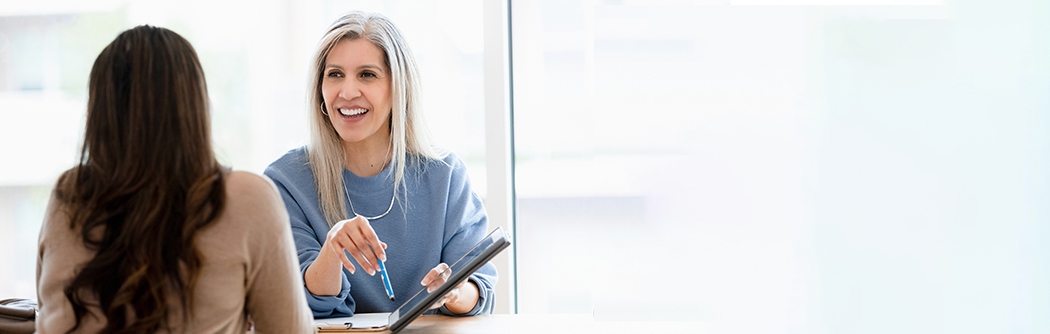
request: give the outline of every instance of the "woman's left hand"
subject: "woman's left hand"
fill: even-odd
[[[448,307],[451,312],[458,314],[463,314],[469,312],[477,302],[479,293],[476,285],[468,280],[464,280],[461,284],[447,293],[433,305],[429,309],[435,309],[444,305]],[[432,292],[445,283],[452,274],[447,264],[441,263],[430,271],[423,279],[421,284],[427,287],[428,293]]]

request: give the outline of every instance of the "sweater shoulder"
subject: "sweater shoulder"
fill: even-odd
[[[421,159],[424,170],[428,172],[437,172],[444,175],[451,174],[460,174],[465,173],[465,164],[454,152],[448,152],[445,156],[439,159],[424,157],[419,157],[416,159]]]
[[[305,145],[301,147],[290,150],[269,165],[268,165],[263,174],[268,177],[279,183],[293,181],[298,182],[298,179],[304,177],[312,179],[313,172],[310,165],[308,151]]]
[[[285,170],[289,168],[294,168],[309,167],[309,160],[308,151],[306,146],[299,147],[289,150],[273,162],[267,167],[267,171],[272,169],[281,170]]]

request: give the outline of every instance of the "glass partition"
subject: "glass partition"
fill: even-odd
[[[140,24],[158,25],[177,32],[192,43],[205,70],[212,106],[213,136],[219,161],[233,168],[261,173],[270,162],[308,141],[305,88],[310,57],[328,25],[342,13],[355,9],[379,12],[391,18],[401,30],[420,63],[424,112],[436,143],[455,152],[467,165],[475,190],[484,197],[485,183],[484,117],[482,107],[482,22],[480,1],[415,2],[411,1],[262,0],[249,2],[224,0],[156,1],[61,1],[22,1],[12,6],[0,6],[0,143],[0,154],[6,163],[0,164],[0,289],[0,297],[35,298],[36,240],[48,197],[57,175],[74,164],[84,128],[89,70],[100,51],[122,31]]]
[[[512,1],[513,99],[516,164],[518,305],[520,313],[588,313],[598,321],[701,321],[716,333],[819,333],[1040,332],[1050,330],[1046,315],[1050,309],[1049,182],[1050,150],[1050,5],[1041,1],[687,1]]]

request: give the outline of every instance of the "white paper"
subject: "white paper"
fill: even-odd
[[[346,326],[346,323],[352,323],[352,328],[372,328],[376,327],[387,326],[390,313],[362,313],[356,314],[352,317],[327,318],[315,319],[315,326],[317,327],[340,326]]]

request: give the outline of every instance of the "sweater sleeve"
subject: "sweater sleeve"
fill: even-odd
[[[463,163],[454,155],[450,154],[446,161],[452,167],[449,189],[449,196],[445,226],[447,239],[442,251],[442,261],[448,263],[456,260],[487,235],[488,231],[488,224],[487,215],[480,199],[472,189]],[[444,306],[440,308],[440,313],[453,316],[469,316],[481,314],[491,314],[494,306],[494,287],[498,280],[497,270],[493,264],[487,263],[467,279],[475,283],[479,290],[479,300],[473,309],[465,314],[455,314],[451,312]]]
[[[298,257],[300,273],[305,283],[305,274],[307,269],[316,259],[322,246],[321,242],[323,235],[319,237],[319,232],[327,233],[327,231],[317,231],[311,224],[303,205],[317,206],[317,199],[311,187],[303,187],[297,184],[294,179],[283,170],[271,166],[263,173],[273,180],[282,198],[287,209],[293,238]],[[303,284],[303,289],[307,302],[315,318],[347,316],[353,316],[354,302],[350,294],[350,283],[343,271],[341,279],[341,288],[338,294],[334,296],[321,296],[313,294]],[[313,176],[307,175],[311,182]],[[326,222],[317,222],[326,225]]]
[[[294,269],[297,263],[292,238],[288,228],[284,223],[287,216],[280,204],[278,196],[271,182],[266,182],[265,188],[259,190],[258,193],[270,193],[259,197],[259,212],[248,213],[258,216],[257,229],[250,231],[258,234],[250,242],[252,255],[250,273],[248,277],[247,308],[255,324],[255,332],[292,333],[304,333],[311,332],[313,323],[307,312],[307,306],[300,291],[294,289],[303,282],[296,275]]]

